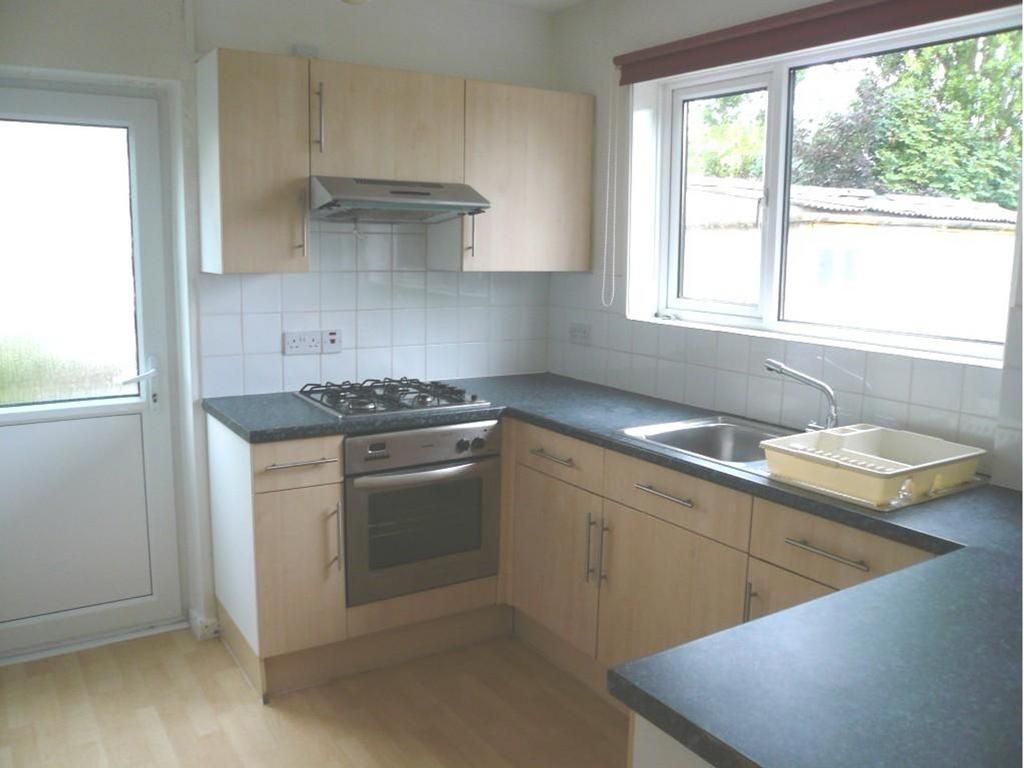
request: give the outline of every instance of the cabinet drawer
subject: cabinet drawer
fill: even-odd
[[[342,477],[341,452],[342,437],[338,436],[325,437],[257,444],[252,446],[253,491],[257,493],[303,487],[339,482]]]
[[[845,588],[884,574],[901,569],[930,558],[927,552],[829,520],[759,499],[754,499],[750,554],[837,589]]]
[[[673,470],[611,451],[606,451],[603,496],[739,549],[747,550],[751,513],[751,496],[713,484]]]
[[[517,436],[517,458],[518,462],[544,473],[596,493],[600,493],[604,459],[604,449],[545,429],[522,423]]]

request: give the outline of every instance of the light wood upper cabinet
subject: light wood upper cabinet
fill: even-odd
[[[197,95],[202,271],[221,273],[296,272],[307,271],[306,220],[309,169],[308,66],[307,60],[276,55],[217,49],[200,59],[197,69]]]
[[[598,581],[596,573],[588,573],[588,563],[596,570],[596,533],[601,517],[601,498],[519,464],[517,468],[515,495],[516,509],[514,524],[514,562],[511,578],[512,604],[584,653],[594,656],[598,613]]]
[[[415,72],[320,60],[310,62],[309,97],[310,119],[310,168],[313,175],[349,176],[377,179],[441,182],[463,182],[464,175],[465,83],[463,79]]]
[[[750,558],[748,568],[749,593],[746,620],[753,620],[786,609],[831,593],[835,590],[803,577],[754,558]]]
[[[659,651],[738,624],[742,621],[746,554],[645,514],[606,500],[603,506],[604,531],[602,542],[600,600],[597,657],[604,666],[612,666]]]
[[[465,147],[465,181],[491,202],[491,209],[477,216],[464,218],[464,269],[470,271],[589,271],[591,262],[593,96],[469,80],[466,84]]]
[[[256,580],[261,657],[267,657],[342,640],[346,637],[346,614],[344,580],[344,557],[341,534],[341,484],[334,484],[256,494],[253,507]]]

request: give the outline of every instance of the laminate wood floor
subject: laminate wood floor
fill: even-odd
[[[627,719],[619,711],[514,638],[500,638],[274,698],[263,706],[219,641],[197,642],[185,629],[0,669],[0,766],[275,766],[423,766],[427,768],[496,766],[621,767],[626,765]]]

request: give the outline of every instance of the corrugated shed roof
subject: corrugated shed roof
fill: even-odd
[[[1015,211],[1004,208],[995,203],[984,203],[956,198],[898,194],[877,194],[870,189],[839,188],[805,185],[790,185],[790,203],[806,208],[839,213],[866,213],[939,220],[1015,225],[1017,215]],[[689,186],[704,192],[722,194],[745,198],[760,198],[761,188],[757,182],[743,179],[729,179],[706,177],[691,177]]]

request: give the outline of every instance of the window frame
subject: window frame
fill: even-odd
[[[761,91],[765,92],[767,102],[765,132],[764,187],[768,184],[768,125],[771,107],[771,78],[765,73],[752,73],[745,76],[674,88],[669,92],[671,115],[666,142],[670,149],[668,188],[670,217],[668,223],[667,241],[668,249],[663,265],[664,307],[669,310],[684,313],[710,313],[743,317],[760,317],[764,306],[763,286],[757,304],[747,305],[709,300],[687,299],[681,295],[683,281],[682,270],[685,254],[682,247],[685,181],[684,156],[685,137],[683,129],[684,105],[691,101]],[[762,259],[766,249],[767,214],[761,228],[761,247]]]
[[[922,353],[978,362],[1002,360],[1004,343],[851,328],[782,319],[786,237],[787,232],[793,71],[800,68],[1021,28],[1021,9],[1008,8],[879,35],[633,85],[630,90],[631,117],[629,238],[629,317],[636,319],[655,319],[692,326],[908,353]],[[760,298],[756,308],[679,297],[676,287],[680,279],[681,167],[681,105],[684,100],[753,90],[756,83],[765,83],[767,98],[764,174],[765,199],[761,244]],[[635,280],[657,275],[656,292],[635,285]],[[637,204],[654,196],[656,204],[647,211],[637,209]],[[655,184],[654,192],[637,189],[637,184]],[[652,159],[655,168],[636,167]]]

